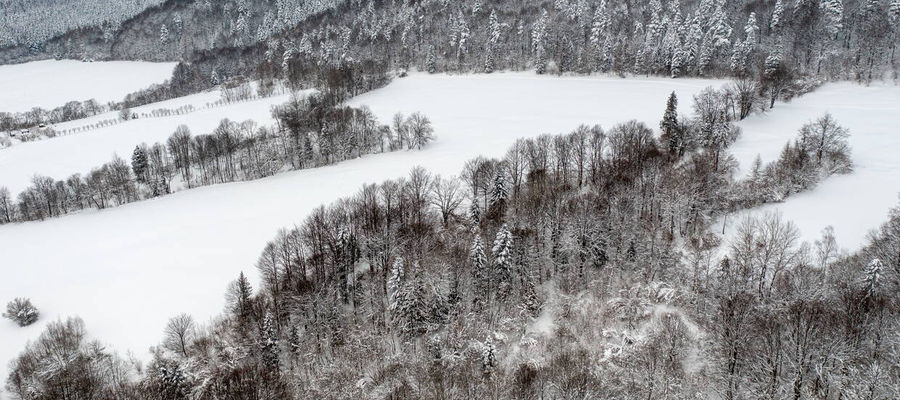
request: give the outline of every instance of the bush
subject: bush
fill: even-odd
[[[29,299],[23,298],[17,298],[7,304],[7,309],[3,316],[13,321],[23,328],[37,321],[39,317],[39,312],[36,307],[33,306]]]

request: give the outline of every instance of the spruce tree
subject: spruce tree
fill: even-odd
[[[490,290],[490,272],[487,268],[487,260],[483,244],[480,233],[476,231],[472,246],[470,252],[470,261],[472,265],[473,281],[473,305],[478,309],[486,304]]]
[[[506,224],[503,224],[497,234],[492,250],[494,261],[494,266],[496,282],[496,291],[498,299],[505,299],[510,294],[512,281],[512,255],[513,237]]]
[[[279,368],[279,353],[277,332],[276,331],[274,322],[271,314],[267,313],[263,320],[260,337],[261,360],[266,369],[273,371],[277,371]]]
[[[141,183],[147,183],[148,179],[148,170],[149,172],[148,158],[145,150],[139,146],[136,146],[132,156],[131,165],[137,181]]]
[[[876,297],[878,293],[883,273],[883,264],[881,260],[877,258],[871,260],[866,269],[865,274],[864,282],[867,297]]]
[[[495,215],[501,219],[505,210],[505,206],[508,198],[508,191],[506,181],[506,177],[503,168],[499,168],[494,178],[491,194],[491,201],[490,206],[491,216]]]
[[[389,308],[392,310],[397,309],[398,305],[399,295],[405,280],[404,260],[398,256],[392,266],[387,285],[389,300]]]
[[[677,109],[678,100],[675,92],[673,91],[668,98],[663,117],[660,123],[661,135],[661,139],[665,144],[670,155],[678,157],[683,153],[683,139],[678,122]]]

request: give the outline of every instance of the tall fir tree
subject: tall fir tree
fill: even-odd
[[[473,278],[472,282],[473,286],[473,305],[477,310],[485,306],[489,300],[491,285],[491,275],[487,265],[487,259],[483,243],[480,232],[476,230],[475,235],[470,251],[470,260],[472,267]]]
[[[668,98],[663,117],[660,123],[661,135],[661,139],[665,144],[670,155],[678,157],[682,155],[684,145],[680,127],[678,122],[677,107],[678,102],[676,93],[673,91]]]
[[[496,293],[498,299],[502,301],[508,297],[512,288],[512,265],[513,237],[506,224],[503,224],[497,234],[493,246],[492,250],[494,261],[494,270]]]

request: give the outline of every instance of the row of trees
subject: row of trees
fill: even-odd
[[[63,181],[36,175],[30,185],[14,199],[6,188],[0,187],[0,223],[40,220],[87,208],[105,208],[167,194],[178,189],[266,177],[282,171],[322,166],[372,153],[424,147],[434,138],[430,120],[418,112],[405,117],[397,113],[391,127],[379,124],[369,110],[341,106],[329,95],[316,94],[305,97],[295,97],[288,103],[272,110],[278,124],[274,127],[258,127],[251,121],[238,123],[225,119],[212,133],[194,136],[186,126],[179,127],[164,143],[136,146],[129,163],[118,156],[84,176],[76,174]]]
[[[712,393],[723,398],[832,398],[836,396],[890,398],[900,394],[892,378],[900,372],[896,350],[900,304],[892,295],[900,283],[900,208],[863,251],[851,256],[842,255],[829,231],[812,247],[800,243],[796,228],[776,214],[743,221],[729,246],[708,231],[710,221],[731,208],[730,198],[742,185],[732,179],[733,161],[715,142],[691,139],[680,153],[657,141],[649,127],[632,121],[607,129],[583,126],[570,134],[519,140],[501,159],[474,159],[466,164],[458,177],[440,177],[416,167],[406,178],[365,186],[355,195],[315,210],[296,228],[280,232],[264,249],[255,266],[260,278],[255,289],[243,273],[227,290],[225,314],[203,327],[184,315],[172,319],[147,368],[112,374],[106,363],[120,361],[104,350],[92,357],[86,338],[73,341],[62,368],[42,357],[43,338],[14,361],[7,386],[14,395],[31,399],[53,398],[76,382],[85,382],[85,398],[117,397],[126,399],[303,398],[627,398],[693,397],[697,393]],[[696,120],[679,121],[695,137],[707,123],[701,112]],[[806,139],[831,120],[825,117],[802,131]],[[49,329],[79,331],[78,321],[54,324]],[[798,145],[818,163],[812,139]],[[821,150],[823,166],[829,159],[837,147]],[[701,93],[693,106],[701,110],[707,100]],[[661,124],[664,130],[673,112],[667,111]],[[727,257],[714,257],[723,247]]]
[[[0,112],[0,131],[14,132],[23,129],[27,129],[35,127],[41,124],[50,124],[63,122],[90,117],[107,111],[110,109],[108,105],[102,105],[93,99],[81,102],[77,101],[71,101],[62,106],[49,110],[38,107],[26,112],[13,113],[7,112]]]

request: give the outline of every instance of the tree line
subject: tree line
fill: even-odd
[[[277,125],[257,127],[253,121],[238,123],[224,118],[214,132],[194,136],[187,126],[182,125],[163,143],[136,146],[129,162],[118,156],[84,175],[76,174],[62,181],[40,175],[33,177],[32,184],[16,196],[15,201],[7,188],[0,186],[0,223],[41,220],[88,208],[101,209],[168,194],[176,190],[227,182],[257,179],[283,171],[317,167],[359,157],[366,154],[405,149],[421,149],[434,139],[430,120],[418,112],[405,117],[397,113],[391,126],[380,124],[368,109],[343,106],[329,94],[314,94],[305,97],[295,96],[287,103],[272,109]]]

